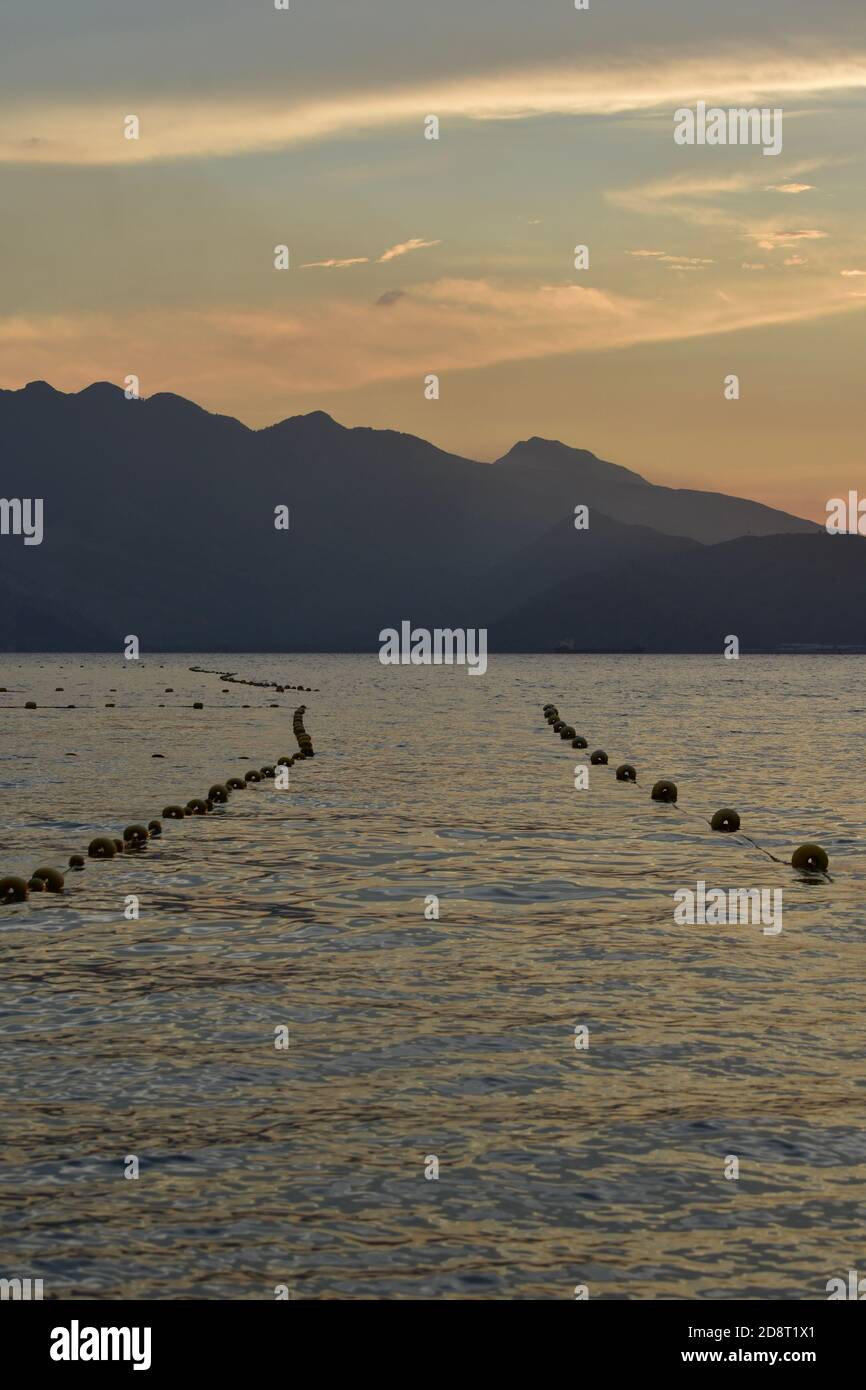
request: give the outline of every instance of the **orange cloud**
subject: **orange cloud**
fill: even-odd
[[[129,371],[140,376],[144,395],[169,389],[246,418],[272,418],[290,380],[292,392],[313,396],[380,382],[423,378],[429,372],[472,370],[507,362],[617,350],[640,344],[695,338],[855,311],[864,306],[835,275],[808,281],[799,276],[750,279],[748,288],[729,287],[725,294],[693,285],[686,299],[639,298],[571,284],[514,285],[486,280],[442,279],[420,284],[393,301],[386,315],[374,305],[328,300],[287,313],[274,309],[258,311],[157,309],[123,316],[90,315],[0,320],[0,376],[11,385],[39,375],[64,389],[78,389],[96,379],[121,379]]]

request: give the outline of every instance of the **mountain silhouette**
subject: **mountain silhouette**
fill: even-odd
[[[744,646],[866,643],[862,602],[866,547],[856,538],[830,537],[813,523],[744,499],[694,490],[665,488],[589,452],[537,437],[519,443],[492,465],[449,454],[417,437],[392,431],[343,427],[322,411],[296,416],[257,431],[168,392],[135,402],[107,382],[68,395],[38,381],[16,391],[0,391],[3,497],[44,499],[44,541],[27,547],[20,536],[0,535],[0,646],[6,650],[119,650],[127,633],[138,635],[143,650],[378,651],[378,632],[407,618],[421,627],[489,627],[491,649],[544,651],[566,641],[578,649],[719,650],[726,634],[736,633]],[[275,507],[290,508],[290,529],[275,529]],[[589,529],[575,530],[574,510],[589,507]]]

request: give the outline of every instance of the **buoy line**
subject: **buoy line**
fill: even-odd
[[[238,677],[236,673],[222,671],[215,668],[203,668],[195,666],[187,669],[195,673],[214,674],[227,683],[241,684],[261,688],[272,688],[281,693],[290,690],[303,691],[310,694],[314,688],[264,680],[254,680]]]
[[[266,680],[255,680],[239,677],[236,673],[219,671],[214,668],[203,668],[195,666],[188,668],[191,672],[217,675],[223,682],[265,689],[271,689],[278,693],[284,693],[288,691],[301,691],[312,694],[314,688]],[[99,707],[95,705],[78,706],[74,704],[60,705],[41,705],[42,709],[56,710],[63,709],[93,709]],[[28,700],[22,706],[12,705],[3,707],[7,709],[18,709],[35,710],[40,707],[35,700]],[[195,702],[191,707],[197,710],[205,708],[202,702]],[[116,708],[116,702],[105,703],[104,708]],[[175,693],[174,687],[166,687],[163,693]],[[64,693],[64,687],[56,687],[54,693]],[[5,687],[0,687],[0,693],[10,693]],[[23,690],[16,690],[11,693],[25,693]],[[117,693],[117,689],[113,688],[108,693]],[[275,703],[271,708],[280,708]]]
[[[750,845],[776,863],[786,865],[787,861],[780,859],[758,844],[741,829],[740,815],[730,807],[719,808],[709,820],[695,812],[687,812],[678,803],[678,786],[668,778],[654,782],[650,799],[672,805],[684,815],[696,815],[716,832],[738,835]],[[821,846],[812,842],[806,842],[793,851],[790,862],[791,867],[814,874],[823,874],[829,881],[833,881],[829,873],[829,856]],[[548,725],[575,749],[588,749],[588,742],[584,737],[577,734],[575,728],[562,719],[556,706],[550,702],[544,706],[542,711]],[[622,764],[616,770],[616,780],[637,783],[637,772],[631,764]],[[608,765],[608,755],[603,749],[597,749],[590,756],[590,763],[595,766]]]
[[[305,705],[294,710],[293,729],[298,746],[296,754],[279,756],[276,763],[247,771],[243,779],[231,777],[224,783],[213,783],[205,797],[192,797],[185,805],[169,804],[162,809],[162,820],[175,820],[205,815],[212,811],[215,805],[227,803],[232,793],[276,777],[278,766],[291,767],[294,763],[314,756],[312,740],[304,725]],[[151,838],[158,838],[162,833],[162,821],[153,818],[145,825],[136,822],[124,828],[122,838],[109,835],[96,836],[90,842],[87,852],[89,858],[97,860],[111,859],[120,854],[140,851]],[[57,868],[44,866],[36,869],[28,880],[20,876],[10,875],[0,878],[0,906],[28,900],[32,892],[62,893],[65,885],[65,875]],[[81,854],[72,854],[67,867],[77,871],[83,870],[86,862]]]

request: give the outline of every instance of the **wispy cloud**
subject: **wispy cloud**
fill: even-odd
[[[345,268],[369,263],[369,257],[358,257],[354,258],[336,259],[305,263],[299,268]]]
[[[415,238],[403,243],[399,243],[385,251],[378,259],[379,264],[385,263],[416,250],[437,246],[441,244],[440,240],[427,241]]]
[[[661,263],[666,265],[672,270],[696,270],[716,263],[712,258],[698,257],[692,257],[681,255],[674,255],[659,251],[645,250],[627,251],[628,255],[639,258],[652,258]]]
[[[312,262],[304,263],[299,267],[303,269],[314,268],[333,269],[340,269],[373,263],[380,264],[387,263],[413,251],[440,245],[441,240],[433,240],[427,241],[416,238],[405,242],[397,244],[389,248],[373,261],[370,257],[335,258]]]
[[[866,51],[791,52],[782,56],[730,45],[716,52],[647,54],[642,62],[627,61],[548,65],[411,84],[280,103],[256,94],[230,99],[158,97],[136,103],[138,110],[114,101],[0,101],[0,161],[10,163],[117,164],[210,157],[271,150],[398,125],[417,125],[419,133],[428,112],[437,114],[441,122],[511,120],[553,115],[615,115],[677,108],[704,99],[711,103],[749,105],[834,95],[866,89]],[[141,139],[125,140],[122,123],[126,114],[140,116]]]
[[[828,236],[827,232],[817,229],[779,230],[770,230],[764,229],[747,233],[747,238],[755,241],[759,248],[765,250],[772,250],[791,246],[801,241],[811,241],[824,239]]]
[[[798,182],[796,177],[820,168],[834,167],[849,162],[843,158],[827,158],[801,161],[790,167],[788,180],[777,185],[766,185],[761,176],[763,170],[726,173],[718,169],[699,174],[690,172],[662,177],[623,189],[610,189],[605,195],[608,201],[622,210],[642,214],[673,214],[698,225],[737,225],[741,220],[735,212],[718,206],[721,200],[762,193],[813,189],[814,185]]]

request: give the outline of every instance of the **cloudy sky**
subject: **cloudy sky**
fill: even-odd
[[[741,493],[823,519],[827,497],[866,485],[862,432],[866,265],[864,175],[866,12],[861,0],[653,0],[593,0],[585,13],[566,0],[292,0],[288,12],[256,0],[0,0],[0,386],[44,378],[65,391],[137,373],[144,395],[170,389],[254,425],[319,408],[343,422],[410,430],[456,452],[490,460],[527,435],[556,436],[668,483]],[[783,151],[775,158],[754,147],[679,147],[673,140],[674,110],[697,103],[782,107]],[[741,400],[724,400],[724,378],[739,375]],[[424,399],[427,373],[441,377],[440,400]],[[291,269],[274,269],[274,246],[289,246]],[[575,245],[589,246],[590,269],[574,270]],[[139,117],[140,139],[124,139],[126,116]],[[427,116],[439,117],[440,140],[424,139]]]

